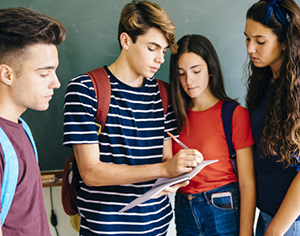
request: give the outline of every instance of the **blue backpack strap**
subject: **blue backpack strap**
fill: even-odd
[[[1,211],[0,215],[1,219],[1,228],[3,225],[11,205],[13,199],[17,184],[19,171],[19,165],[18,158],[13,146],[5,133],[0,126],[0,145],[1,143],[4,159],[4,163],[5,167],[4,168],[3,179],[1,187]],[[22,125],[27,135],[28,136],[33,147],[37,162],[38,162],[38,158],[37,151],[33,137],[29,127],[25,121],[21,118],[18,120],[22,121]]]
[[[231,161],[235,172],[237,176],[237,174],[236,153],[232,141],[232,119],[233,113],[238,104],[236,101],[223,101],[222,109],[221,113],[222,117],[223,126],[229,152]]]
[[[34,150],[34,151],[36,158],[38,164],[38,155],[36,146],[34,141],[33,136],[29,127],[25,121],[20,117],[19,118],[19,119],[22,123],[22,125],[26,133],[29,138],[31,143]]]
[[[0,212],[1,220],[1,228],[4,223],[6,217],[10,208],[14,195],[17,184],[18,177],[19,171],[19,165],[17,155],[13,147],[13,146],[5,133],[1,127],[0,128],[0,145],[1,143],[4,158],[4,162],[5,166],[3,175],[3,179],[1,187],[1,214]]]

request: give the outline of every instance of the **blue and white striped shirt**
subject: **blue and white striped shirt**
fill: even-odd
[[[103,162],[127,165],[138,165],[160,163],[162,158],[163,141],[168,138],[166,132],[175,130],[176,124],[175,117],[170,105],[165,116],[156,79],[146,79],[142,87],[137,88],[128,86],[115,78],[105,66],[111,85],[111,100],[105,127],[98,137],[94,119],[97,107],[97,101],[92,82],[87,75],[82,75],[71,80],[67,89],[65,100],[64,145],[69,146],[76,144],[87,144],[100,143],[100,160]],[[80,235],[165,235],[172,216],[172,210],[168,197],[164,196],[157,199],[151,199],[123,213],[118,213],[124,206],[150,189],[156,180],[119,186],[89,187],[82,182],[77,201],[81,219]]]

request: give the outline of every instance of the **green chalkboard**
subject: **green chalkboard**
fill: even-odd
[[[28,7],[49,15],[62,21],[67,29],[68,34],[64,43],[58,47],[60,64],[57,73],[62,86],[56,91],[48,110],[43,112],[27,110],[22,117],[29,123],[36,141],[39,154],[39,162],[41,170],[53,170],[62,169],[67,156],[71,153],[71,149],[62,146],[63,138],[63,111],[64,95],[68,81],[79,74],[98,67],[111,64],[117,57],[120,51],[117,38],[117,29],[120,13],[123,7],[128,1],[120,0],[0,0],[0,8],[20,6]],[[239,98],[240,103],[244,104],[245,87],[243,82],[244,72],[243,66],[247,59],[244,34],[245,15],[248,8],[256,1],[248,0],[166,0],[153,0],[164,8],[169,14],[176,26],[176,35],[178,39],[186,34],[201,34],[209,38],[214,45],[220,58],[225,79],[225,84],[228,95],[234,98]],[[170,51],[166,55],[166,61],[155,77],[168,81]]]

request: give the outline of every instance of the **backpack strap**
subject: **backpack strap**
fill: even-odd
[[[109,78],[104,68],[102,67],[85,73],[91,78],[94,87],[97,99],[97,110],[95,119],[95,123],[99,128],[97,134],[98,135],[99,135],[105,124],[109,108],[111,97],[111,87]],[[159,88],[163,106],[164,110],[164,114],[166,114],[169,103],[169,95],[168,97],[169,89],[169,84],[168,84],[162,80],[156,79]]]
[[[169,95],[168,97],[169,91],[169,84],[161,80],[157,79],[156,80],[158,84],[159,89],[162,102],[164,111],[164,114],[168,113],[167,112],[168,107],[169,103]]]
[[[236,154],[236,152],[233,145],[232,140],[232,119],[233,113],[238,104],[236,101],[223,101],[221,115],[222,115],[222,119],[224,131],[227,143],[229,153],[230,157],[234,170],[237,176]]]
[[[22,123],[22,125],[26,133],[29,138],[31,143],[34,150],[35,156],[38,164],[38,155],[37,150],[33,136],[29,127],[27,123],[20,117],[19,118],[19,119]]]
[[[19,172],[19,163],[17,155],[13,146],[11,142],[1,127],[0,128],[0,145],[1,143],[4,159],[4,163],[5,169],[4,167],[3,179],[1,187],[1,211],[0,215],[1,219],[1,226],[3,226],[5,220],[11,205],[13,199],[17,184]],[[28,125],[23,119],[19,118],[20,121],[22,121],[22,125],[26,133],[29,138],[34,150],[37,162],[38,162],[37,150],[35,144],[32,134]]]
[[[19,171],[19,164],[16,152],[15,152],[14,148],[9,139],[1,127],[0,128],[0,141],[2,148],[4,159],[4,164],[5,166],[3,175],[3,179],[1,187],[1,214],[0,212],[1,220],[1,226],[3,225],[6,217],[10,208],[14,195],[17,184],[18,177]]]
[[[105,124],[109,108],[111,96],[111,88],[110,81],[106,72],[104,68],[102,67],[97,69],[90,71],[86,73],[91,79],[95,90],[97,101],[97,110],[95,119],[95,123],[99,128],[97,134],[98,135],[99,135]]]

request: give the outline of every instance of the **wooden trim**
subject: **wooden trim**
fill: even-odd
[[[47,175],[54,174],[55,176],[55,180],[54,182],[44,183],[43,182],[43,187],[50,187],[61,186],[62,184],[62,180],[63,170],[54,170],[50,171],[41,171],[41,175]]]

